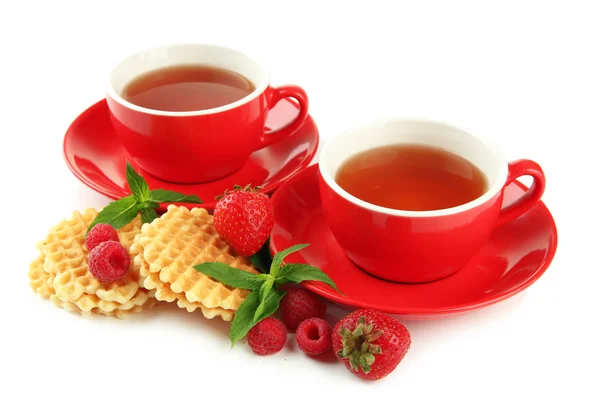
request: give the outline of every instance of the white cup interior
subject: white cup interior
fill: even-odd
[[[425,120],[407,119],[392,119],[378,122],[350,130],[338,136],[322,150],[319,160],[319,167],[321,174],[328,185],[338,194],[355,204],[371,210],[398,216],[421,217],[427,217],[453,214],[470,209],[487,201],[499,192],[504,185],[508,174],[508,168],[506,160],[502,152],[490,142],[458,128],[439,122]],[[488,186],[487,191],[480,197],[463,205],[450,208],[431,211],[407,211],[381,207],[358,199],[341,188],[335,181],[339,169],[349,158],[361,152],[378,147],[399,144],[417,144],[442,148],[467,160],[479,168],[485,176]]]
[[[258,63],[248,56],[235,50],[215,45],[199,44],[181,44],[177,45],[170,45],[139,52],[124,59],[111,72],[106,94],[119,103],[131,109],[147,113],[174,116],[206,115],[232,109],[253,99],[263,92],[269,84],[269,73]],[[121,94],[128,83],[147,72],[171,66],[184,65],[199,65],[197,64],[213,66],[230,70],[242,75],[254,84],[255,90],[250,94],[242,99],[230,104],[216,108],[197,111],[184,111],[180,112],[164,111],[158,111],[137,106],[122,98]]]

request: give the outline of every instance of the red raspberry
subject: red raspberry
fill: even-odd
[[[311,318],[301,322],[296,331],[296,338],[299,348],[307,354],[313,356],[332,351],[332,328],[325,320],[318,318]]]
[[[277,353],[283,348],[287,340],[287,332],[282,322],[272,317],[267,317],[256,325],[248,332],[247,339],[252,350],[257,354],[262,356]]]
[[[85,244],[88,252],[92,252],[93,249],[100,244],[107,241],[119,241],[118,235],[116,231],[112,226],[108,224],[101,223],[95,225],[88,233],[85,240]]]
[[[96,279],[103,283],[115,282],[123,278],[129,269],[130,263],[130,257],[128,252],[119,242],[113,241],[106,241],[93,249],[89,256],[88,260],[89,270]]]
[[[296,330],[300,323],[305,320],[311,318],[323,318],[328,307],[315,295],[303,289],[294,288],[290,288],[281,301],[280,305],[281,309],[283,323],[291,330]]]

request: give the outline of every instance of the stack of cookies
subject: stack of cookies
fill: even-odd
[[[101,283],[88,270],[88,253],[85,243],[85,236],[88,228],[99,212],[93,209],[87,209],[82,212],[75,211],[70,219],[64,220],[50,230],[46,238],[37,245],[41,255],[30,266],[29,273],[30,285],[38,294],[49,299],[59,306],[72,311],[78,311],[84,314],[95,313],[122,318],[131,313],[135,313],[153,306],[156,302],[153,292],[144,288],[142,279],[132,264],[124,278],[117,282]],[[117,231],[120,243],[127,249],[132,245],[135,237],[140,234],[142,225],[139,217]]]
[[[205,262],[221,262],[236,268],[253,273],[258,273],[247,258],[237,255],[217,233],[213,225],[213,218],[205,209],[178,207],[171,205],[166,213],[152,222],[142,225],[139,217],[117,231],[120,243],[130,252],[131,262],[129,271],[120,281],[109,283],[100,283],[88,270],[88,252],[84,242],[88,227],[99,213],[93,209],[73,213],[72,217],[52,228],[46,238],[38,244],[40,256],[31,263],[29,271],[30,284],[33,290],[63,308],[85,314],[96,313],[120,318],[153,306],[157,301],[176,302],[178,306],[192,312],[199,308],[206,318],[220,317],[229,322],[249,291],[228,287],[195,270],[192,266]]]
[[[208,318],[220,317],[227,321],[231,321],[235,312],[239,307],[249,292],[242,289],[231,288],[195,270],[192,266],[206,262],[220,262],[235,268],[252,273],[259,273],[251,264],[248,258],[240,256],[217,234],[213,224],[213,218],[205,209],[195,208],[191,210],[171,205],[163,215],[152,222],[143,226],[140,234],[135,240],[130,250],[131,255],[135,256],[134,261],[135,271],[140,273],[145,288],[155,291],[156,300],[171,302],[176,301],[179,307],[186,309],[190,312],[200,309],[204,316]]]

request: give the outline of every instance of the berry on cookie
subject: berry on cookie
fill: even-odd
[[[93,249],[100,244],[107,241],[114,241],[119,242],[119,237],[116,230],[112,226],[108,224],[101,223],[95,225],[88,233],[85,239],[85,244],[88,252],[92,252]]]
[[[89,253],[88,264],[90,273],[98,280],[103,283],[115,282],[123,278],[129,269],[130,263],[130,257],[128,252],[119,242],[113,241],[106,241],[97,246]]]

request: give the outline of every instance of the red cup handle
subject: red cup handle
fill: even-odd
[[[297,100],[300,108],[297,117],[292,121],[280,129],[266,132],[261,136],[257,150],[259,150],[276,142],[291,134],[301,126],[308,114],[308,98],[306,92],[300,87],[293,85],[286,85],[275,88],[272,88],[272,95],[269,101],[269,109],[271,109],[281,100],[285,98],[292,98]]]
[[[510,205],[503,208],[500,213],[497,224],[499,226],[514,220],[528,211],[540,200],[544,192],[545,186],[545,176],[541,167],[534,161],[522,159],[510,162],[508,166],[508,175],[505,187],[518,178],[525,175],[529,175],[533,177],[533,183],[530,189],[521,197]]]

